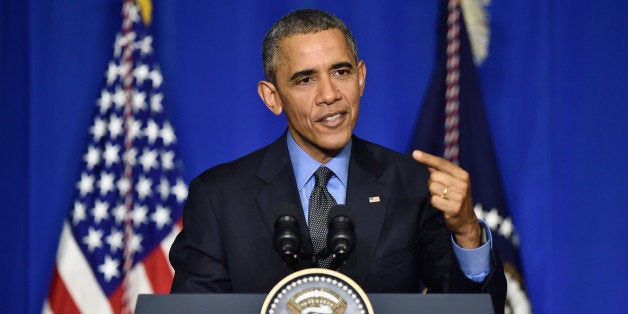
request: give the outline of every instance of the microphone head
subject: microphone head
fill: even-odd
[[[297,207],[293,203],[285,202],[275,210],[275,226],[274,224],[275,232],[275,238],[281,237],[281,233],[287,232],[299,232],[299,224],[297,219],[298,213]]]
[[[349,207],[345,205],[336,205],[329,211],[329,217],[327,245],[334,258],[334,263],[341,263],[345,261],[355,248],[356,238],[354,226],[352,221]]]
[[[273,245],[276,251],[280,254],[282,258],[287,264],[291,265],[295,262],[301,246],[301,237],[299,225],[297,218],[297,207],[291,203],[285,202],[275,210],[275,231],[273,237]]]

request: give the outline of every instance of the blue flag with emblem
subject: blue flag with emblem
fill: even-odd
[[[441,156],[460,166],[470,174],[474,207],[477,217],[487,222],[492,231],[494,244],[503,258],[508,287],[506,306],[506,313],[531,313],[531,307],[523,281],[519,251],[519,239],[508,209],[501,183],[498,167],[486,118],[476,67],[487,56],[488,36],[487,17],[481,1],[441,0],[438,29],[436,61],[430,84],[425,94],[420,114],[411,144],[411,149],[417,149]]]

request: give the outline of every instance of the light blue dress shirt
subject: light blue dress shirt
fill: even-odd
[[[314,159],[298,146],[289,132],[287,132],[287,145],[294,172],[301,203],[306,221],[308,224],[308,214],[309,198],[315,184],[314,173],[322,164]],[[492,237],[490,230],[484,222],[480,220],[481,225],[486,229],[488,241],[477,249],[465,249],[457,245],[452,234],[452,238],[454,252],[458,259],[462,271],[468,278],[476,282],[481,282],[490,272],[490,251],[492,247]],[[328,183],[327,188],[338,204],[345,204],[348,179],[348,171],[352,142],[350,141],[339,153],[339,154],[330,160],[325,166],[332,170],[333,174]]]

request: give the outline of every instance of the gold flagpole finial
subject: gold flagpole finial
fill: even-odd
[[[152,4],[151,0],[136,0],[137,5],[139,6],[140,12],[141,15],[145,25],[150,25],[152,20]]]

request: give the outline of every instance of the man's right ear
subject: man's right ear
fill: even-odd
[[[272,112],[276,115],[280,115],[282,112],[281,99],[280,99],[276,88],[274,84],[268,81],[263,81],[263,80],[258,83],[258,93],[260,97],[267,107]]]

